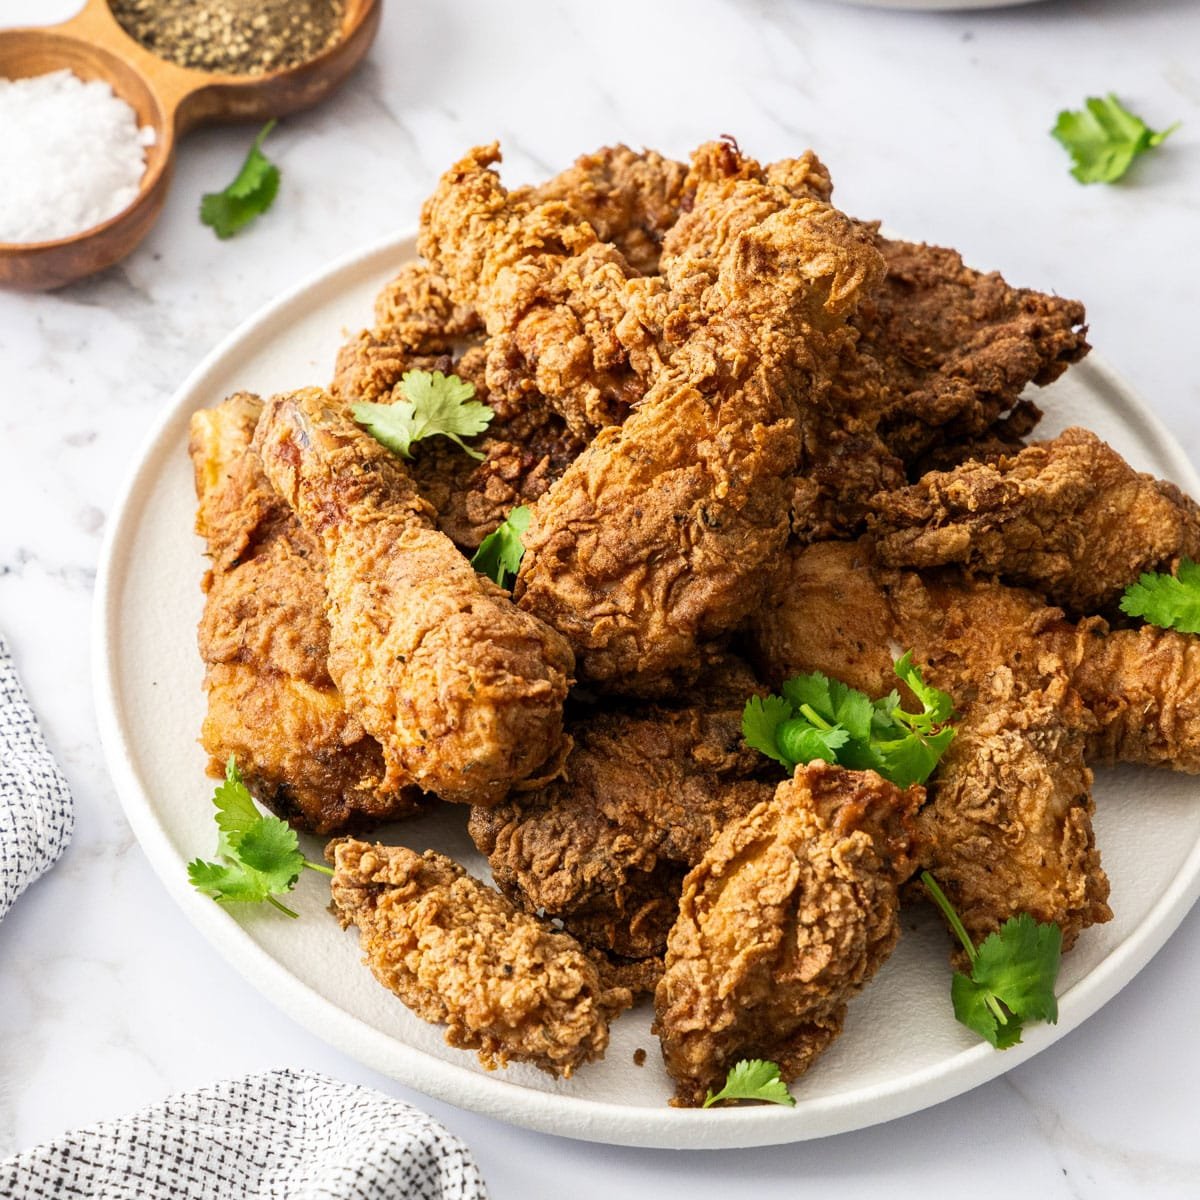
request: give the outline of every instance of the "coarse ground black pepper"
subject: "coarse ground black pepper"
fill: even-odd
[[[182,66],[215,72],[256,75],[295,66],[311,59],[340,38],[344,0],[109,0],[110,9],[124,30],[153,53]]]

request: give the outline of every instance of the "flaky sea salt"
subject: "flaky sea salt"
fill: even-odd
[[[134,110],[103,81],[84,81],[67,69],[18,80],[0,79],[0,242],[30,243],[66,237],[86,230],[116,215],[134,200],[145,169],[145,148],[156,140],[152,127],[139,128]]]

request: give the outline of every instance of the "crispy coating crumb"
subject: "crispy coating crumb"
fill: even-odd
[[[482,1063],[491,1070],[512,1061],[529,1063],[557,1077],[569,1078],[579,1066],[602,1057],[608,1043],[608,1022],[633,1001],[628,989],[603,986],[595,965],[570,936],[550,930],[541,920],[517,910],[498,893],[468,875],[450,859],[431,851],[421,856],[403,847],[372,845],[347,839],[332,844],[327,854],[335,869],[332,885],[334,911],[343,926],[357,925],[365,960],[378,980],[422,1019],[447,1026],[446,1040],[451,1046],[476,1050]]]

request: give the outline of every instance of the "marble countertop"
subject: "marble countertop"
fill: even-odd
[[[969,262],[1087,301],[1094,345],[1156,409],[1195,461],[1200,461],[1200,388],[1191,323],[1200,313],[1200,65],[1200,9],[1189,0],[1063,0],[981,13],[898,13],[805,0],[542,2],[509,7],[465,0],[387,3],[379,41],[358,76],[322,109],[283,122],[271,140],[284,182],[274,211],[234,242],[218,243],[195,217],[200,194],[232,177],[250,139],[247,130],[205,130],[186,139],[162,222],[129,261],[84,284],[43,297],[0,294],[0,619],[35,707],[73,785],[79,814],[75,839],[59,867],[25,894],[0,927],[0,1154],[216,1078],[279,1065],[312,1067],[401,1096],[433,1112],[472,1146],[497,1200],[568,1192],[574,1198],[835,1194],[922,1197],[970,1188],[974,1196],[1196,1196],[1200,1178],[1200,1055],[1193,1029],[1200,982],[1200,913],[1193,912],[1151,964],[1101,1012],[1034,1060],[962,1097],[891,1124],[827,1140],[755,1151],[687,1154],[619,1149],[528,1133],[419,1096],[324,1046],[246,985],[174,908],[132,837],[104,768],[93,714],[88,666],[91,594],[107,513],[146,431],[195,361],[264,302],[341,254],[411,225],[438,172],[469,144],[499,137],[510,182],[546,176],[582,151],[617,139],[679,155],[713,134],[730,133],[763,159],[812,145],[832,168],[841,206],[915,237],[959,247]],[[1157,128],[1180,118],[1183,128],[1122,187],[1080,187],[1048,130],[1058,109],[1112,89]],[[0,26],[69,16],[71,0],[0,0]]]

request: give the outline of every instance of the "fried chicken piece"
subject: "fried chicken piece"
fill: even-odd
[[[929,849],[925,863],[942,882],[973,938],[980,941],[1017,910],[1060,924],[1068,948],[1084,928],[1109,919],[1108,888],[1091,833],[1090,773],[1084,765],[1085,748],[1096,721],[1074,682],[1081,659],[1092,651],[1102,621],[1074,625],[1031,592],[947,574],[928,578],[873,566],[867,543],[826,543],[792,553],[751,630],[757,653],[777,679],[817,669],[877,697],[893,688],[892,647],[911,649],[927,680],[952,695],[959,718],[954,742],[929,782],[930,805],[921,816]]]
[[[998,273],[983,274],[966,267],[957,252],[933,246],[895,241],[876,235],[876,246],[888,264],[884,283],[865,298],[852,322],[860,334],[858,360],[848,360],[833,387],[840,403],[856,408],[865,404],[878,408],[878,432],[889,449],[905,462],[913,461],[939,443],[977,439],[1014,407],[1027,384],[1047,385],[1087,353],[1085,311],[1077,302],[1009,286]]]
[[[664,975],[655,993],[656,1022],[666,1066],[678,1086],[673,1105],[700,1105],[709,1089],[719,1087],[731,1065],[744,1057],[776,1061],[786,1082],[804,1073],[842,1030],[847,1004],[887,959],[899,938],[899,883],[912,871],[916,842],[913,815],[924,794],[919,786],[902,791],[871,772],[851,772],[821,761],[798,767],[793,779],[781,783],[773,796],[725,830],[685,880],[679,918],[670,933]]]
[[[510,787],[542,771],[552,776],[563,752],[562,707],[572,672],[571,652],[561,637],[512,605],[507,594],[477,573],[432,522],[432,509],[421,500],[400,460],[334,410],[330,396],[318,389],[307,389],[270,400],[259,423],[256,442],[268,479],[324,550],[330,635],[329,670],[348,706],[382,745],[389,785],[414,783],[449,800],[487,804],[499,802]]]
[[[420,251],[446,279],[454,299],[478,312],[489,334],[487,379],[490,391],[499,396],[520,393],[535,386],[581,439],[621,420],[661,365],[658,332],[665,314],[666,285],[660,278],[639,276],[614,246],[601,240],[589,222],[562,200],[540,200],[534,190],[507,192],[490,166],[500,158],[497,145],[475,148],[444,175],[422,211]]]
[[[602,1057],[608,1044],[610,1019],[633,1002],[629,989],[604,987],[595,964],[570,936],[552,931],[546,923],[516,909],[498,893],[470,876],[452,860],[431,850],[422,855],[400,846],[371,845],[348,839],[333,843],[327,854],[335,868],[331,886],[334,911],[343,927],[356,924],[366,962],[377,979],[423,1020],[447,1026],[447,1044],[476,1051],[488,1070],[512,1062],[528,1062],[557,1077],[569,1078],[577,1067]]]
[[[1071,428],[1052,440],[1036,444],[993,462],[969,462],[950,472],[931,472],[910,488],[880,496],[874,501],[878,559],[887,565],[921,567],[953,563],[1035,589],[1055,603],[1084,614],[1113,606],[1123,590],[1143,572],[1174,568],[1182,556],[1200,555],[1200,508],[1172,484],[1135,471],[1107,444],[1086,429]]]
[[[385,788],[382,750],[346,709],[327,669],[329,631],[324,612],[324,571],[321,550],[269,486],[250,444],[263,404],[256,397],[240,392],[216,407],[192,415],[190,446],[199,503],[197,531],[205,539],[211,566],[204,579],[205,605],[197,636],[204,666],[207,709],[200,740],[210,756],[209,773],[221,778],[229,756],[235,757],[248,788],[275,812],[306,832],[327,834],[408,816],[422,808],[423,798],[417,788]]]
[[[739,235],[730,246],[716,280],[688,320],[693,329],[624,426],[603,430],[534,507],[515,593],[519,604],[564,633],[575,650],[580,678],[614,691],[649,694],[671,686],[671,677],[694,666],[697,646],[730,631],[747,615],[761,594],[765,570],[783,548],[788,534],[789,479],[800,463],[803,433],[822,399],[830,365],[849,336],[845,322],[861,291],[876,282],[882,262],[847,218],[817,200],[799,199]]]
[[[686,707],[601,712],[570,725],[573,746],[560,777],[538,790],[516,795],[498,807],[472,811],[468,829],[479,850],[488,857],[496,885],[515,902],[562,920],[566,928],[586,944],[639,960],[661,954],[676,916],[681,880],[724,826],[772,794],[778,768],[742,742],[741,713],[748,697],[763,692],[747,668],[727,659],[711,669],[695,691],[696,702]]]
[[[651,150],[635,152],[622,144],[580,156],[570,168],[530,191],[539,202],[560,200],[591,225],[601,241],[613,244],[636,272],[645,275],[658,274],[661,241],[679,216],[688,168],[684,164],[670,160]]]

